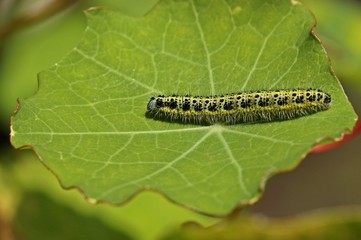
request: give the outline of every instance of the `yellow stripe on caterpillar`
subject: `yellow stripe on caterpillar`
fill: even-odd
[[[151,97],[147,105],[147,109],[146,116],[154,119],[173,122],[189,123],[202,125],[251,123],[288,120],[312,114],[321,111],[327,110],[330,106],[331,100],[331,96],[323,91],[310,88],[306,90],[301,89],[285,90],[278,90],[243,92],[213,96],[170,95],[160,95],[156,97]]]

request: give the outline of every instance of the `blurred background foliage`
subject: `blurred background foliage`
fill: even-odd
[[[117,1],[96,0],[92,1],[42,0],[0,0],[0,235],[0,239],[77,239],[81,238],[94,239],[154,239],[178,231],[181,224],[188,221],[193,221],[207,227],[221,220],[201,215],[173,204],[159,194],[152,192],[143,192],[123,206],[91,205],[75,190],[66,191],[61,188],[56,178],[45,168],[31,151],[15,151],[9,143],[9,127],[10,117],[16,106],[16,98],[34,95],[37,88],[37,73],[49,67],[59,60],[77,44],[86,25],[86,20],[82,12],[88,7],[101,6],[118,9],[128,15],[139,16],[147,12],[156,4],[157,0]],[[263,197],[254,205],[245,210],[250,214],[264,216],[270,219],[289,219],[313,210],[345,206],[357,209],[361,208],[360,174],[361,166],[361,136],[359,135],[337,148],[327,152],[308,155],[295,170],[274,176],[267,184]],[[333,67],[357,113],[361,113],[361,21],[361,1],[351,0],[303,0],[317,18],[316,33],[322,41],[329,56]],[[258,231],[271,231],[274,225],[266,226],[257,223]],[[338,210],[335,217],[345,219],[345,224],[350,221]],[[254,223],[249,218],[241,223],[252,227]],[[316,221],[321,221],[322,217],[315,217]]]

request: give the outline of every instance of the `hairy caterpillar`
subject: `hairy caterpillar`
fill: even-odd
[[[331,100],[331,96],[323,91],[310,88],[306,90],[301,89],[285,90],[273,90],[265,91],[243,92],[213,96],[170,95],[168,96],[160,95],[156,97],[151,97],[147,105],[147,110],[146,115],[147,117],[165,121],[187,123],[206,125],[219,124],[231,124],[279,121],[292,119],[312,114],[321,111],[327,110],[330,106]]]

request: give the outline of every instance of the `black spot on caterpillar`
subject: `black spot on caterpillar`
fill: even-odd
[[[170,95],[166,96],[162,95],[155,97],[151,97],[147,105],[146,116],[154,119],[172,122],[188,123],[204,125],[221,124],[232,125],[230,124],[249,123],[266,122],[288,120],[312,114],[329,109],[331,101],[331,96],[323,91],[310,88],[306,90],[299,89],[287,90],[273,90],[265,91],[243,92],[213,96]]]

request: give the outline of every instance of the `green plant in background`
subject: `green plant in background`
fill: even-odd
[[[11,139],[16,148],[31,147],[46,166],[57,175],[63,187],[78,187],[90,202],[122,203],[142,189],[154,189],[161,192],[174,202],[210,215],[225,215],[240,204],[251,204],[258,198],[267,178],[278,171],[294,167],[311,147],[325,138],[339,138],[344,131],[352,128],[356,117],[338,82],[331,71],[328,60],[321,45],[310,32],[314,24],[312,16],[301,3],[286,1],[169,1],[160,1],[147,15],[135,17],[107,8],[93,8],[86,12],[88,23],[83,38],[69,54],[39,75],[39,88],[36,94],[20,101],[19,108],[12,120]],[[306,88],[322,88],[332,95],[332,109],[311,116],[290,121],[248,125],[220,126],[198,126],[159,122],[144,117],[148,96],[164,93],[218,94],[246,90]],[[86,207],[81,200],[69,200],[75,212],[65,210],[63,217],[66,223],[72,214],[84,219],[77,211],[93,212],[97,217],[89,217],[88,229],[101,218],[106,224],[92,237],[109,234],[109,238],[155,238],[173,230],[164,230],[171,223],[175,225],[190,219],[208,225],[217,218],[208,218],[158,199],[150,210],[156,217],[147,215],[147,207],[136,210],[132,206],[151,204],[155,193],[148,193],[132,201],[115,212],[111,206]],[[48,209],[62,208],[41,194],[29,194],[19,200],[15,228],[30,238],[46,237],[45,231],[41,236],[41,225],[27,226],[27,220],[35,211],[41,222],[59,215],[61,211],[47,216],[38,206],[37,200]],[[32,176],[39,168],[23,176],[21,166],[8,166],[10,174],[2,170],[0,177],[8,182],[15,175],[16,187],[34,191]],[[15,198],[4,183],[0,187],[9,197],[2,200],[11,206]],[[247,222],[237,221],[228,224],[232,236],[237,236],[231,226]],[[203,236],[177,234],[173,237],[198,238]],[[57,198],[57,193],[51,193],[52,198]],[[47,177],[38,176],[41,182]],[[129,231],[128,224],[135,229]],[[137,233],[136,226],[143,231]],[[295,237],[302,233],[295,231]],[[56,228],[60,223],[53,222]]]

